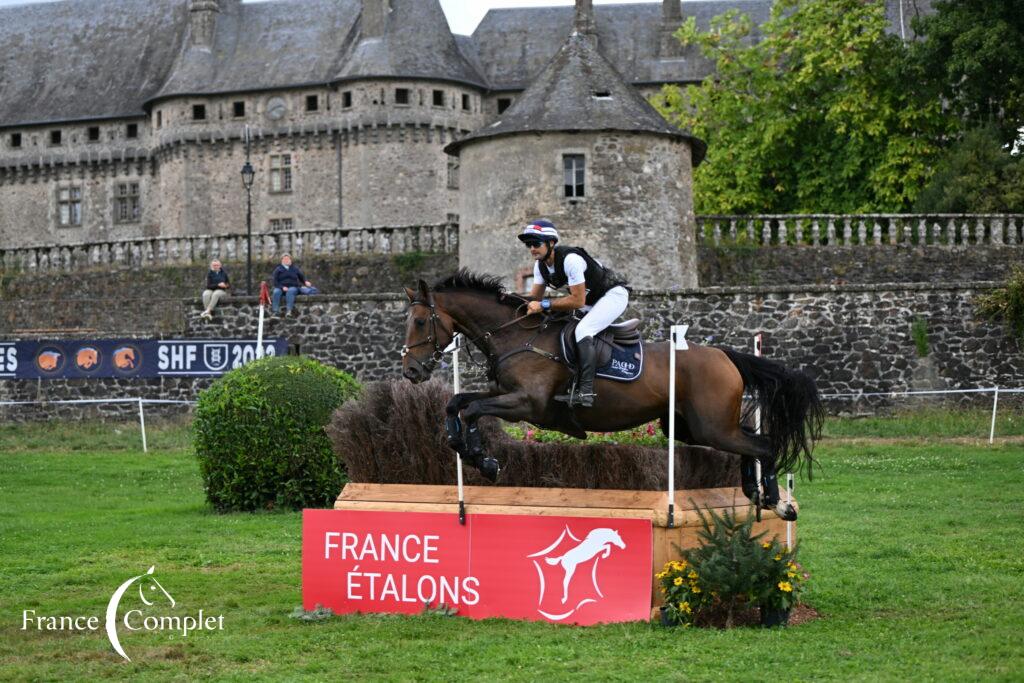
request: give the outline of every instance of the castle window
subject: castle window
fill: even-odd
[[[65,188],[59,188],[57,194],[59,225],[63,227],[73,227],[81,225],[81,187],[67,187]]]
[[[448,160],[447,189],[459,189],[459,172],[460,166],[459,159],[455,158],[449,158]]]
[[[315,112],[319,110],[319,95],[306,95],[306,112]]]
[[[119,223],[131,223],[138,222],[141,217],[141,201],[138,183],[118,183],[115,189],[115,220]]]
[[[406,88],[397,88],[395,91],[395,103],[399,105],[410,105],[410,90]]]
[[[237,101],[233,103],[233,116],[236,118],[244,117],[246,113],[245,101]]]
[[[133,139],[138,137],[138,125],[135,123],[131,123],[126,125],[126,138]]]
[[[352,107],[353,100],[351,91],[344,91],[342,94],[342,103],[343,109],[347,109]]]
[[[512,102],[512,98],[498,98],[497,103],[497,112],[499,115],[503,113],[511,106]]]
[[[470,111],[471,107],[471,97],[467,94],[462,94],[462,109],[466,111]]]
[[[162,111],[157,111],[156,122],[157,129],[162,128]]]
[[[563,157],[564,179],[564,197],[573,199],[585,197],[585,159],[584,155],[576,154],[565,154]]]
[[[54,130],[50,132],[49,140],[51,146],[56,146],[62,143],[62,130]]]
[[[206,106],[202,104],[192,105],[192,120],[199,121],[206,120]]]
[[[21,133],[12,133],[10,136],[10,146],[13,148],[20,148],[22,144],[22,137]]]
[[[97,126],[90,126],[87,130],[87,138],[88,142],[98,142],[100,139],[100,128]]]
[[[286,232],[294,229],[294,222],[292,218],[278,218],[274,219],[270,219],[270,230],[273,232]]]
[[[433,106],[437,107],[441,107],[445,106],[445,94],[443,90],[434,89],[433,92]]]
[[[270,158],[270,192],[275,193],[286,193],[292,191],[292,166],[290,153],[289,154],[273,155]]]

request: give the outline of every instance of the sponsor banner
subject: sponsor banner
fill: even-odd
[[[153,378],[167,376],[219,376],[256,358],[257,340],[150,340],[124,339],[120,340],[72,340],[0,342],[0,379]],[[287,339],[264,339],[264,355],[284,355],[287,351]]]
[[[459,525],[457,513],[423,513],[334,510],[305,510],[303,518],[303,607],[309,611],[319,604],[338,613],[420,613],[427,603],[435,607],[442,603],[471,618],[499,617],[584,625],[650,619],[652,568],[652,529],[650,520],[476,514],[466,516],[466,526]]]

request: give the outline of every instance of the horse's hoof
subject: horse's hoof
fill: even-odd
[[[776,504],[774,509],[779,518],[785,521],[796,521],[798,515],[795,507],[788,503],[781,501]]]
[[[478,469],[482,476],[492,483],[496,482],[497,479],[500,472],[500,465],[496,459],[491,457],[485,457],[478,460]]]

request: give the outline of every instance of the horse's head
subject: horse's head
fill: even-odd
[[[403,376],[416,384],[428,380],[432,372],[443,357],[443,351],[451,342],[454,336],[454,324],[450,315],[437,305],[432,292],[424,281],[420,279],[417,290],[406,288],[406,293],[410,302],[408,312],[405,346],[402,350],[403,364]]]

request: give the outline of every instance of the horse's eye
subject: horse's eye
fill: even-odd
[[[422,327],[425,325],[426,321],[423,319],[415,319],[415,323],[417,327]]]

